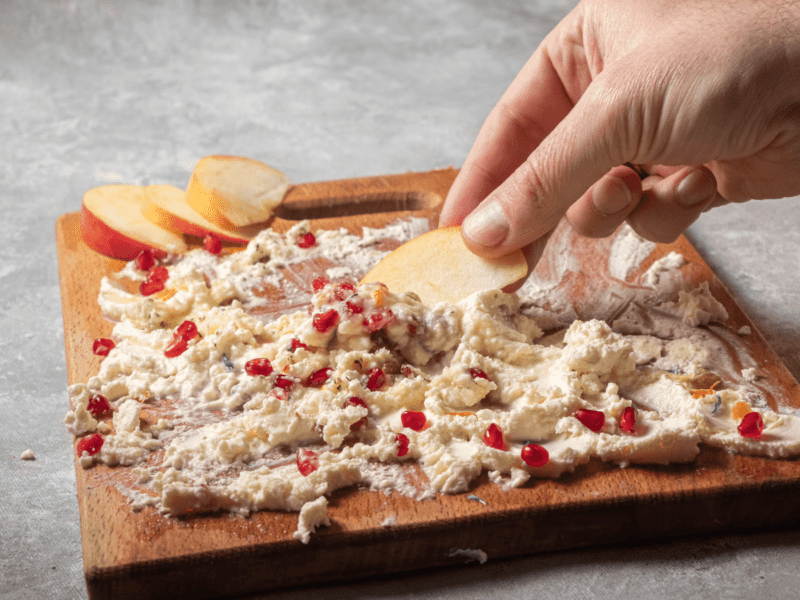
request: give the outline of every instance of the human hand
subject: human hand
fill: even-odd
[[[492,258],[525,247],[531,270],[541,255],[548,236],[564,215],[580,234],[599,238],[610,234],[625,220],[642,237],[658,242],[672,242],[706,209],[730,202],[790,196],[800,191],[800,3],[786,1],[640,0],[588,0],[578,5],[544,40],[490,114],[449,193],[440,216],[440,226],[461,224],[465,242],[478,254]],[[646,171],[644,180],[625,163],[639,165]]]

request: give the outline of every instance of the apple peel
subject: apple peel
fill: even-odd
[[[166,184],[152,184],[144,188],[146,201],[143,213],[147,219],[165,229],[193,236],[204,237],[209,233],[213,233],[223,241],[238,243],[246,243],[253,239],[263,227],[259,225],[230,229],[225,229],[205,218],[186,202],[186,191],[175,186]]]
[[[432,306],[439,302],[455,303],[476,292],[491,289],[502,289],[522,279],[527,273],[527,263],[521,249],[494,259],[485,259],[475,254],[464,244],[459,227],[449,227],[430,231],[404,244],[385,257],[362,279],[361,283],[378,282],[383,283],[394,293],[415,292],[426,305]]]

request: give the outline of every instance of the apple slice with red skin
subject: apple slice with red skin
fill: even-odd
[[[517,250],[505,256],[490,260],[477,256],[464,244],[459,227],[449,227],[430,231],[404,244],[385,257],[362,279],[361,283],[378,282],[385,284],[392,293],[416,292],[424,304],[432,306],[441,301],[455,303],[476,292],[491,289],[504,289],[527,275],[527,265],[523,252]]]
[[[166,184],[155,184],[144,187],[146,202],[142,213],[153,223],[171,231],[204,238],[209,233],[215,234],[220,240],[236,243],[247,243],[257,235],[263,228],[261,224],[233,229],[224,229],[201,215],[187,203],[185,191],[175,186]]]
[[[264,222],[270,218],[275,207],[280,204],[289,186],[289,181],[284,173],[262,162],[244,157],[220,155],[213,155],[202,158],[195,166],[186,190],[186,201],[196,211],[208,220],[225,229],[233,229]]]
[[[162,228],[148,220],[142,212],[145,202],[144,187],[137,185],[115,184],[92,188],[83,195],[80,220],[82,237],[87,246],[100,253],[115,259],[132,260],[142,250],[151,249],[156,256],[163,256],[169,253],[181,253],[187,250],[186,243],[180,235]]]

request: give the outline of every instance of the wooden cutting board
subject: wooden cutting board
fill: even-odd
[[[115,486],[112,470],[102,466],[84,470],[76,463],[84,568],[91,599],[212,598],[317,582],[365,577],[384,573],[464,563],[472,555],[458,550],[482,550],[488,559],[588,545],[774,525],[796,520],[796,508],[800,502],[800,462],[739,456],[704,446],[695,462],[683,466],[617,468],[595,460],[556,480],[533,480],[521,488],[504,491],[481,476],[469,494],[417,501],[402,496],[353,489],[334,492],[328,505],[332,526],[320,529],[306,546],[293,539],[297,513],[261,512],[246,518],[223,514],[168,519],[150,508],[135,514]],[[400,217],[417,216],[434,220],[457,171],[447,170],[297,185],[292,188],[271,226],[283,232],[298,219],[313,217],[312,230],[343,226],[360,235],[362,225],[380,227]],[[82,382],[97,372],[101,359],[90,352],[93,339],[110,335],[112,324],[102,319],[96,300],[101,278],[124,265],[89,250],[80,239],[78,212],[58,219],[56,230],[69,383]],[[692,284],[709,281],[713,293],[729,311],[728,326],[734,330],[748,324],[754,332],[741,340],[758,363],[764,391],[772,406],[800,407],[800,387],[685,238],[671,245],[659,246],[642,265],[642,269],[674,249],[690,262],[682,271]],[[576,238],[572,242],[577,253],[589,258],[580,271],[573,274],[572,293],[588,297],[585,291],[599,285],[593,275],[599,257],[609,255],[608,241]],[[388,518],[396,524],[381,526]]]

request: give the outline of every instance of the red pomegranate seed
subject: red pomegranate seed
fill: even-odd
[[[313,233],[308,232],[304,234],[298,239],[297,244],[300,248],[308,248],[313,247],[316,243],[316,239]]]
[[[174,334],[176,336],[185,339],[187,342],[193,339],[197,336],[198,332],[197,327],[195,323],[189,320],[185,320],[176,330]]]
[[[605,421],[605,416],[603,412],[589,409],[579,409],[574,416],[585,426],[593,432],[598,432],[603,428]]]
[[[168,269],[164,266],[158,266],[148,271],[147,279],[153,281],[159,281],[165,283],[169,278],[169,273]]]
[[[301,348],[307,350],[309,350],[309,346],[301,342],[295,338],[291,340],[291,345],[290,350],[293,352]]]
[[[88,401],[87,410],[96,418],[103,416],[109,413],[111,409],[107,399],[102,394],[93,394]]]
[[[496,424],[491,423],[484,433],[484,443],[488,446],[500,450],[506,450],[506,446],[503,437],[502,430]]]
[[[477,379],[480,378],[484,379],[489,380],[488,376],[485,372],[480,369],[476,368],[471,368],[470,370],[470,374],[473,379]]]
[[[523,446],[521,453],[521,459],[528,465],[534,467],[540,467],[546,464],[549,460],[549,453],[545,448],[536,444],[530,443]]]
[[[620,430],[629,433],[633,433],[635,429],[635,411],[633,407],[628,407],[623,410],[620,420],[619,424]]]
[[[342,282],[344,283],[337,284],[334,289],[334,294],[335,298],[339,301],[343,301],[354,293],[355,293],[355,289],[354,285],[348,282]]]
[[[309,376],[305,383],[306,387],[320,387],[329,379],[330,373],[334,370],[330,367],[325,367],[314,372]]]
[[[204,238],[203,245],[205,250],[210,253],[216,255],[220,253],[222,249],[222,245],[221,241],[219,237],[213,233],[208,232]]]
[[[367,389],[371,391],[375,391],[381,388],[386,382],[386,376],[382,369],[378,368],[374,368],[369,371],[368,376],[368,380],[366,385]]]
[[[102,448],[104,441],[103,437],[98,434],[93,434],[80,439],[77,444],[76,452],[79,457],[85,452],[90,456],[98,453]]]
[[[137,269],[141,271],[149,271],[155,264],[155,259],[152,250],[146,249],[141,251],[137,254],[135,258],[136,264]]]
[[[408,326],[409,335],[413,337],[414,336],[416,335],[417,331],[417,327],[413,323],[409,323]]]
[[[350,301],[346,301],[345,304],[350,313],[355,314],[359,314],[363,312],[363,307],[356,304]]]
[[[184,353],[188,348],[188,340],[184,338],[178,336],[174,336],[172,341],[165,349],[164,353],[166,357],[171,358],[176,357]]]
[[[401,421],[404,427],[406,427],[416,431],[422,431],[427,421],[424,412],[416,411],[404,411],[401,415]]]
[[[165,283],[169,277],[169,273],[167,268],[163,266],[158,266],[149,271],[144,281],[141,283],[139,288],[141,295],[148,296],[163,290],[165,287]]]
[[[407,436],[399,432],[396,436],[396,440],[398,444],[397,456],[401,457],[405,456],[408,452],[409,448],[409,440]]]
[[[278,375],[275,379],[274,384],[277,387],[286,390],[290,389],[294,385],[294,381],[282,375]]]
[[[336,326],[339,321],[339,314],[335,309],[331,309],[324,313],[319,313],[313,316],[312,321],[313,326],[319,333],[326,333]]]
[[[245,372],[251,376],[268,376],[273,372],[273,368],[270,362],[267,358],[257,358],[249,361],[245,364]]]
[[[358,406],[369,409],[366,403],[363,399],[356,397],[351,397],[345,402],[345,406],[351,405],[352,406]],[[354,423],[350,427],[351,431],[358,431],[365,425],[367,421],[367,417],[362,417],[360,420]]]
[[[299,449],[297,453],[297,458],[296,460],[298,469],[303,476],[306,477],[319,468],[319,460],[316,453],[307,449]]]
[[[369,332],[374,332],[384,327],[389,324],[394,320],[394,316],[390,308],[379,308],[372,313],[362,322]]]
[[[739,433],[744,437],[758,439],[760,438],[764,428],[764,424],[761,415],[757,412],[753,411],[744,416],[737,428]]]
[[[141,283],[139,287],[140,294],[144,296],[149,296],[153,294],[161,291],[165,289],[164,283],[160,281],[152,281],[147,279]]]
[[[312,285],[314,292],[318,292],[323,289],[326,285],[330,284],[330,280],[324,277],[318,277],[313,280]]]
[[[99,338],[94,340],[93,345],[93,354],[100,356],[107,356],[112,349],[115,348],[115,344],[112,339],[103,338]]]

